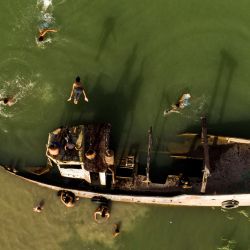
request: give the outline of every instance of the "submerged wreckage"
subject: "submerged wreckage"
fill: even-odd
[[[8,171],[15,175],[44,187],[50,188],[63,193],[62,199],[71,201],[64,193],[69,192],[79,197],[107,199],[114,201],[169,205],[202,206],[221,206],[227,208],[233,208],[239,206],[250,206],[250,184],[249,180],[250,168],[250,140],[212,135],[207,135],[206,119],[202,118],[202,134],[181,134],[178,138],[181,143],[169,143],[168,153],[175,162],[176,168],[172,168],[167,172],[163,183],[152,181],[150,176],[154,169],[150,167],[151,156],[152,130],[149,129],[148,140],[147,164],[144,168],[144,173],[140,173],[139,169],[140,165],[137,161],[135,155],[129,155],[116,159],[114,152],[109,148],[111,124],[81,125],[68,128],[62,127],[50,133],[46,149],[47,167],[32,169],[32,171],[24,170],[15,171],[11,168],[5,167]]]

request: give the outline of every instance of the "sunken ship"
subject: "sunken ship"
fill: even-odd
[[[152,127],[148,132],[147,158],[144,167],[144,171],[138,171],[141,167],[136,155],[126,155],[118,158],[110,147],[111,124],[90,124],[67,127],[61,127],[49,133],[46,149],[47,165],[43,167],[28,168],[17,171],[10,167],[3,167],[10,173],[41,186],[52,189],[58,192],[69,192],[78,197],[104,199],[115,201],[167,205],[192,206],[221,206],[225,208],[232,208],[240,206],[250,206],[250,184],[249,180],[250,166],[250,140],[237,138],[211,135],[207,134],[206,118],[202,118],[202,128],[200,134],[187,133],[179,135],[177,142],[170,143],[166,153],[175,161],[176,165],[183,164],[182,168],[172,168],[162,177],[165,181],[159,182],[152,180],[151,174],[154,170],[151,164],[152,138]]]

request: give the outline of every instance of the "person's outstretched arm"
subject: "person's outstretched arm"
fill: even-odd
[[[43,30],[40,34],[40,36],[44,36],[47,34],[45,33],[52,32],[57,32],[57,30],[53,29],[47,29]]]

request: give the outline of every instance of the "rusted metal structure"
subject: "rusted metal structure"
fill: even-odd
[[[250,206],[250,184],[246,177],[250,170],[250,140],[230,137],[215,136],[207,134],[206,121],[202,118],[202,130],[201,134],[186,133],[179,136],[179,143],[169,143],[168,152],[163,152],[173,158],[177,167],[165,173],[165,180],[160,182],[150,177],[150,173],[154,170],[154,166],[150,166],[152,141],[152,127],[149,132],[147,162],[144,173],[138,173],[138,167],[141,163],[137,161],[135,155],[128,155],[118,158],[110,148],[110,140],[111,124],[92,124],[69,127],[62,127],[53,131],[49,135],[46,148],[47,166],[40,168],[35,168],[24,171],[15,171],[10,167],[5,167],[10,173],[42,186],[58,191],[68,191],[80,197],[92,198],[97,196],[116,201],[171,205],[204,206],[221,206],[230,208],[238,206]],[[183,167],[178,167],[181,160]]]

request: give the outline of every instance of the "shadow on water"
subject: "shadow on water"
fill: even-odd
[[[208,117],[208,134],[220,135],[245,138],[250,138],[250,134],[249,130],[250,120],[245,120],[234,122],[223,122],[223,119],[228,101],[231,86],[233,81],[233,77],[238,65],[237,61],[225,50],[221,50],[220,57],[220,61],[212,95],[211,103],[208,109],[207,115]],[[201,126],[199,122],[197,125],[191,126],[182,132],[201,132]]]
[[[238,65],[237,61],[233,57],[232,55],[225,50],[221,50],[220,55],[220,59],[219,66],[214,85],[211,102],[207,112],[208,116],[208,133],[218,135],[223,135],[239,137],[249,137],[249,133],[246,129],[249,125],[248,121],[239,122],[235,123],[229,123],[223,124],[223,120],[228,102],[228,98],[230,93],[230,89],[233,81],[233,77]],[[201,132],[201,126],[199,122],[197,125],[191,126],[182,132]],[[191,152],[199,139],[199,135],[194,138],[193,142],[190,147]],[[236,127],[244,128],[242,130],[234,131],[232,136],[232,128]]]
[[[238,65],[236,60],[225,50],[221,50],[220,55],[221,58],[217,75],[214,86],[214,91],[213,89],[211,104],[208,110],[208,116],[210,117],[211,113],[216,114],[216,121],[219,125],[222,122],[228,100],[229,93],[233,78],[233,76]],[[217,103],[218,111],[217,109],[214,113],[214,110]]]
[[[70,126],[75,125],[80,123],[82,119],[81,118],[82,114],[80,110],[79,112],[79,105],[82,105],[82,103],[79,103],[78,105],[75,105],[71,103],[65,103],[64,108],[62,112],[62,113],[59,126]]]
[[[249,130],[250,120],[246,121],[228,122],[224,123],[220,123],[220,125],[219,127],[217,123],[209,123],[209,118],[208,121],[208,133],[211,134],[225,136],[237,137],[244,138],[250,138],[250,132]],[[196,125],[188,128],[187,130],[183,131],[184,132],[198,132],[198,134],[201,130],[201,126]]]
[[[100,118],[106,120],[110,121],[113,125],[113,134],[115,138],[114,143],[114,147],[117,148],[120,146],[125,149],[128,149],[128,143],[131,131],[133,128],[133,123],[135,114],[134,111],[137,100],[143,81],[143,76],[144,60],[139,65],[139,70],[136,70],[136,74],[133,73],[133,70],[136,66],[138,46],[136,44],[133,48],[131,53],[125,62],[124,69],[118,82],[115,91],[111,93],[104,95],[104,91],[101,77],[95,87],[94,92],[99,98],[98,104],[94,106],[96,109],[95,116],[95,120],[100,120]],[[121,146],[122,135],[125,131],[126,137]],[[135,143],[132,148],[136,148]]]
[[[171,116],[165,116],[164,118],[164,110],[168,110],[174,102],[171,102],[166,90],[164,90],[161,96],[159,104],[159,108],[156,114],[156,116],[153,124],[153,150],[155,151],[152,158],[152,163],[153,165],[155,161],[160,150],[161,151],[165,151],[167,147],[168,144],[167,139],[173,137],[173,134],[168,133],[168,131],[166,128],[166,121]],[[176,98],[176,102],[181,97],[183,93],[190,93],[190,89],[187,87],[183,87],[180,93],[178,98]],[[157,133],[157,137],[155,136],[154,135],[154,131],[158,132]]]
[[[133,76],[132,71],[133,67],[135,67],[135,63],[137,58],[137,53],[138,47],[135,45],[131,54],[128,58],[126,62],[124,70],[122,74],[119,82],[117,86],[116,93],[117,103],[121,102],[120,103],[120,108],[122,109],[117,108],[116,114],[119,115],[116,123],[123,127],[127,131],[126,135],[127,135],[124,146],[126,147],[128,142],[129,136],[132,129],[133,123],[135,116],[135,112],[134,112],[139,92],[143,83],[143,73],[144,65],[145,61],[144,60],[140,63],[140,67],[137,74]],[[121,134],[117,141],[117,145],[119,145],[121,138]],[[126,129],[125,124],[124,119],[129,122]],[[119,98],[122,97],[122,99]]]
[[[112,36],[115,42],[116,39],[114,29],[115,29],[115,25],[116,21],[114,17],[110,16],[112,17],[107,17],[103,23],[103,29],[102,33],[100,37],[100,42],[97,55],[96,58],[96,60],[100,60],[98,59],[100,58],[102,53],[106,46],[108,41],[111,36]]]
[[[123,108],[124,107],[123,113],[124,115],[125,113],[127,118],[128,122],[126,129],[127,132],[128,130],[124,144],[124,149],[128,148],[129,139],[131,136],[130,132],[133,128],[134,121],[135,115],[135,109],[136,103],[141,86],[143,82],[143,75],[144,61],[142,61],[140,67],[140,68],[137,74],[134,78],[129,84],[129,90],[130,96],[125,99],[124,100]],[[132,150],[134,154],[137,148],[138,150],[139,148],[139,143],[134,143],[130,149],[131,152]],[[120,121],[120,125],[122,122],[123,116],[121,114]],[[126,107],[128,107],[127,114],[126,114]],[[123,155],[126,152],[122,152]]]
[[[156,115],[152,128],[153,128],[153,140],[152,145],[154,152],[154,154],[152,154],[152,158],[151,163],[152,165],[156,165],[156,161],[157,159],[158,153],[161,147],[164,147],[162,141],[165,137],[164,136],[165,127],[166,123],[165,119],[162,119],[163,113],[162,107],[165,105],[166,101],[166,99],[169,104],[170,107],[170,102],[168,97],[166,91],[163,91],[160,101],[159,108]],[[154,131],[157,131],[158,136],[156,137],[154,137]]]
[[[90,100],[89,104],[83,103],[85,104],[80,103],[77,105],[70,105],[66,103],[61,120],[62,124],[70,126],[70,125],[84,123],[89,122],[87,123],[109,122],[112,124],[113,148],[117,150],[120,147],[129,152],[134,151],[132,152],[138,151],[139,143],[130,141],[131,137],[131,132],[133,129],[135,114],[135,108],[139,93],[144,80],[143,75],[145,60],[138,62],[138,45],[136,44],[132,49],[132,51],[128,57],[124,64],[124,68],[113,92],[109,92],[105,87],[106,82],[112,80],[102,73],[97,76],[93,89],[89,92],[89,96],[93,96],[95,100]],[[83,107],[79,105],[84,105]],[[87,115],[91,114],[91,116]]]

